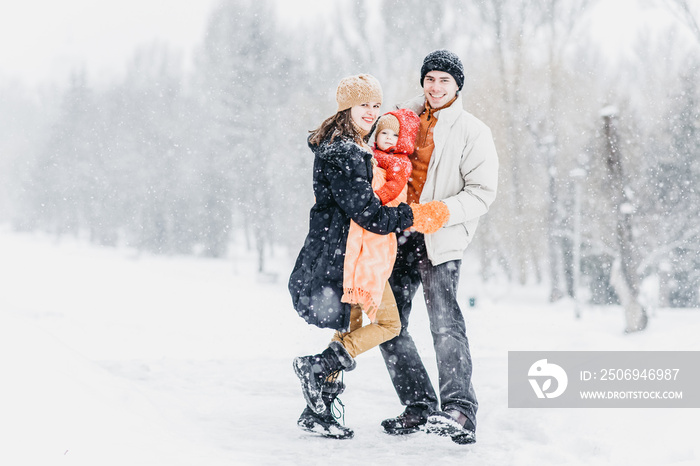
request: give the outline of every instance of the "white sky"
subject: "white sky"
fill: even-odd
[[[670,13],[659,6],[648,0],[600,0],[591,11],[593,20],[591,27],[591,35],[599,41],[607,49],[623,53],[629,52],[639,35],[657,33],[675,20]]]
[[[138,45],[151,43],[156,40],[166,42],[181,50],[189,61],[194,46],[202,39],[209,13],[216,0],[1,0],[0,13],[0,79],[19,79],[29,88],[40,83],[64,80],[75,67],[85,66],[90,79],[101,79],[120,72]]]
[[[104,0],[0,0],[5,4],[0,7],[0,81],[17,80],[29,88],[44,83],[65,81],[72,70],[84,66],[90,80],[100,82],[120,73],[137,46],[150,43],[155,40],[165,42],[182,51],[186,65],[190,62],[193,50],[202,40],[209,13],[218,0],[121,0],[117,2]],[[640,0],[601,0],[595,9],[595,21],[591,26],[592,33],[606,41],[612,47],[628,48],[643,25],[668,20],[668,15],[658,10],[639,11]],[[284,9],[280,13],[287,18],[300,11],[306,14],[319,10],[312,5],[315,0],[289,0],[282,3]]]

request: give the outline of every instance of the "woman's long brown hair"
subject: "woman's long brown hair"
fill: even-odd
[[[323,121],[317,129],[310,131],[311,135],[308,141],[315,145],[319,145],[323,141],[327,139],[331,142],[340,137],[349,137],[358,142],[364,139],[358,132],[353,125],[350,108],[337,113]],[[367,136],[365,142],[369,139]]]

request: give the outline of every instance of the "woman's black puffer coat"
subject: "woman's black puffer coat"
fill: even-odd
[[[332,142],[323,141],[319,146],[308,144],[315,156],[313,172],[313,187],[316,201],[310,212],[309,232],[297,259],[288,284],[294,308],[308,323],[321,327],[327,327],[344,331],[349,327],[350,305],[340,301],[343,294],[343,272],[346,243],[351,219],[366,230],[379,234],[399,233],[413,225],[413,215],[410,207],[403,203],[396,208],[383,206],[371,188],[372,174],[372,154],[362,148],[352,140],[339,138]]]

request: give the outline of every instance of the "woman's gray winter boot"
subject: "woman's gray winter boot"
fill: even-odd
[[[341,343],[336,341],[332,341],[327,349],[321,353],[316,355],[298,357],[294,359],[293,364],[295,372],[301,383],[302,391],[308,406],[313,411],[319,415],[327,408],[322,398],[322,388],[327,378],[331,375],[342,370],[351,370],[356,367],[356,363]]]
[[[337,439],[351,439],[354,435],[353,430],[338,423],[333,413],[333,404],[336,399],[345,389],[345,385],[341,382],[336,381],[325,383],[322,388],[322,397],[326,407],[324,411],[320,414],[316,413],[307,406],[296,423],[304,431],[320,434],[325,437]]]

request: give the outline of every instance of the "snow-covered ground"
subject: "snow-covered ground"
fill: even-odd
[[[464,269],[461,291],[475,366],[474,381],[480,403],[478,444],[460,447],[447,439],[423,434],[394,438],[381,432],[379,421],[402,411],[377,349],[358,357],[358,369],[345,375],[345,422],[356,431],[353,440],[333,441],[301,432],[294,423],[305,405],[290,364],[293,356],[318,352],[326,346],[331,332],[307,326],[292,309],[285,285],[292,259],[276,259],[275,275],[257,276],[252,258],[241,252],[229,261],[141,256],[129,250],[96,248],[78,242],[0,231],[0,465],[21,465],[203,465],[390,464],[551,465],[700,465],[697,409],[510,409],[507,405],[507,351],[512,350],[700,350],[700,310],[659,309],[653,312],[647,332],[625,336],[622,310],[618,307],[584,308],[581,320],[575,320],[571,301],[549,305],[543,287],[478,286],[475,275]],[[436,373],[424,304],[417,299],[410,326],[434,381]],[[478,296],[476,308],[466,306],[470,295]]]

